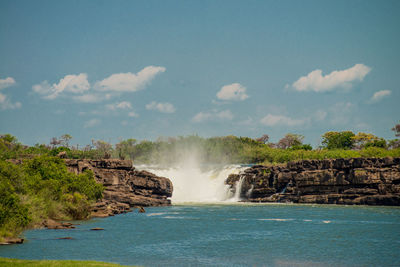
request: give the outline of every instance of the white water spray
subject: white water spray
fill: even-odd
[[[211,203],[216,202],[222,202],[227,201],[231,202],[240,200],[239,196],[233,196],[233,193],[229,191],[229,186],[224,183],[229,174],[237,174],[247,168],[239,165],[228,165],[215,167],[207,166],[200,167],[194,160],[189,159],[184,163],[177,166],[167,168],[147,166],[140,166],[139,168],[149,171],[157,175],[169,178],[173,184],[173,194],[171,199],[172,203],[205,202]],[[236,188],[236,192],[240,192],[240,188]],[[237,186],[241,186],[240,181]]]
[[[240,176],[239,181],[237,181],[235,188],[235,193],[233,199],[233,201],[239,201],[241,200],[240,196],[241,194],[241,190],[243,183],[245,177],[244,176]]]

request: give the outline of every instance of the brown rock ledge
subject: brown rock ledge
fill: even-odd
[[[231,174],[225,182],[234,193],[236,184],[240,178],[244,178],[240,194],[243,201],[258,202],[282,202],[355,205],[379,205],[400,206],[400,158],[360,158],[340,159],[306,160],[290,162],[283,166],[274,166],[270,167],[258,165],[249,168],[239,175]]]
[[[132,165],[132,161],[128,160],[109,159],[95,160],[83,160],[65,159],[65,163],[70,171],[78,174],[88,169],[92,170],[95,176],[96,181],[103,184],[105,188],[102,199],[92,206],[92,217],[105,217],[128,212],[135,206],[166,206],[172,204],[168,198],[172,196],[173,186],[171,181],[167,178],[163,177],[159,177],[149,172],[136,170]]]

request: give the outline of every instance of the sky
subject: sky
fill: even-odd
[[[394,139],[394,132],[390,129],[400,121],[400,1],[340,1],[317,0],[289,1],[225,1],[221,0],[155,1],[98,1],[36,1],[0,0],[0,134],[11,133],[24,144],[49,143],[51,138],[69,134],[73,137],[70,143],[84,145],[100,139],[114,144],[124,139],[155,140],[159,137],[197,135],[204,137],[234,135],[256,138],[268,133],[271,142],[276,142],[288,132],[305,135],[305,142],[315,146],[321,143],[321,135],[328,131],[368,132],[387,139]]]

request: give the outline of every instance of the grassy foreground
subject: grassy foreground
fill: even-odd
[[[83,266],[100,267],[113,267],[122,266],[122,265],[110,263],[93,261],[85,261],[63,260],[24,260],[18,259],[0,258],[0,266],[40,266],[72,266],[70,267],[80,266],[85,267]]]

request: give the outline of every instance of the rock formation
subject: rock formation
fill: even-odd
[[[129,211],[132,207],[141,206],[161,206],[170,205],[171,201],[167,198],[172,196],[173,187],[171,181],[167,178],[157,176],[149,172],[136,170],[132,165],[132,161],[127,160],[107,159],[99,160],[84,160],[64,159],[69,170],[77,174],[81,173],[87,169],[93,170],[96,181],[103,184],[105,188],[102,199],[95,204],[92,209],[92,215],[95,217],[105,217]]]
[[[252,166],[240,174],[231,174],[225,182],[234,193],[237,183],[243,178],[240,195],[243,201],[258,202],[284,202],[330,204],[396,205],[400,205],[400,158],[387,158],[363,158],[341,159],[309,160],[304,160],[296,162],[290,162],[282,166],[273,166],[269,167],[260,165]]]

